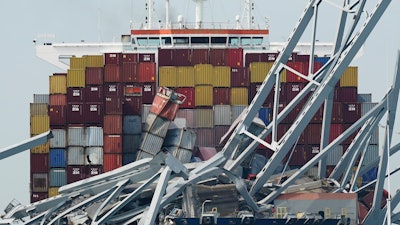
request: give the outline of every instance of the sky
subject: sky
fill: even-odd
[[[33,40],[44,33],[56,37],[49,42],[108,42],[119,41],[121,34],[129,34],[131,23],[135,26],[144,21],[145,13],[145,0],[120,0],[116,1],[102,0],[35,0],[15,0],[11,1],[1,0],[0,5],[0,25],[1,29],[0,42],[1,53],[0,58],[0,149],[20,142],[29,138],[29,103],[33,102],[33,94],[48,94],[48,79],[51,74],[63,71],[36,57]],[[379,101],[386,92],[391,83],[394,72],[394,65],[400,43],[400,30],[392,26],[400,20],[398,12],[400,1],[393,1],[375,29],[365,43],[363,56],[353,61],[351,65],[359,66],[359,93],[372,93],[373,101]],[[256,20],[263,24],[264,18],[269,17],[270,42],[281,42],[286,41],[307,3],[307,0],[254,0]],[[0,161],[0,212],[14,198],[23,204],[29,204],[29,151],[11,157]],[[205,9],[205,21],[218,21],[234,23],[236,14],[243,18],[243,0],[237,0],[218,0],[210,0],[204,3]],[[332,6],[322,7],[320,15],[325,17],[319,21],[321,33],[317,36],[317,40],[331,42],[334,38],[339,9]],[[184,0],[171,0],[171,20],[175,21],[179,14],[183,16],[185,20],[193,22],[194,8],[194,1]],[[155,0],[156,16],[164,21],[164,0]],[[311,35],[306,34],[304,41],[310,40]],[[340,4],[340,0],[330,0],[334,3]],[[372,1],[369,10],[377,1]]]

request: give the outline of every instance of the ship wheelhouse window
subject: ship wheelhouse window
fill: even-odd
[[[173,40],[174,44],[189,44],[189,37],[174,37]]]
[[[146,38],[138,37],[137,40],[138,45],[147,45],[148,43],[147,36]]]
[[[171,45],[172,44],[171,39],[171,37],[162,37],[161,41],[162,45]]]
[[[191,37],[191,43],[194,44],[209,44],[209,38],[207,37]]]
[[[160,44],[160,39],[157,37],[150,37],[148,40],[148,45],[157,46],[161,45]]]
[[[241,44],[244,45],[252,45],[252,41],[251,37],[242,37],[241,40]]]
[[[262,45],[263,41],[263,37],[253,37],[252,40],[253,45]]]
[[[231,45],[238,46],[240,42],[239,41],[239,37],[229,37],[229,45]]]
[[[214,44],[226,44],[226,42],[227,38],[225,37],[211,37],[211,43]]]

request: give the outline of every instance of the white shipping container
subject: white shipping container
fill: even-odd
[[[51,131],[53,135],[53,138],[50,139],[50,148],[66,148],[67,145],[66,144],[67,140],[66,139],[67,133],[65,129],[52,129]]]
[[[341,158],[343,154],[343,148],[340,144],[333,149],[332,148],[328,154],[327,152],[326,162],[328,166],[330,166],[337,165]]]
[[[103,165],[103,148],[101,147],[87,147],[85,150],[85,161],[86,165]]]
[[[86,142],[85,133],[85,128],[83,127],[69,127],[68,130],[68,146],[85,146]]]
[[[49,104],[49,94],[34,94],[33,97],[33,103],[44,103]]]
[[[144,133],[142,142],[140,148],[140,150],[154,155],[158,153],[161,149],[164,139],[164,138],[158,136],[150,133]]]
[[[214,105],[214,124],[215,126],[222,125],[231,125],[231,106],[229,105]]]
[[[103,128],[101,127],[87,127],[86,130],[86,145],[84,146],[103,146]]]
[[[69,146],[67,150],[67,164],[70,165],[85,165],[85,154],[84,147],[74,146]]]
[[[232,106],[231,109],[232,113],[231,116],[232,114],[231,122],[233,123],[237,118],[243,111],[245,109],[246,109],[247,106],[243,105],[235,105],[237,106]]]
[[[143,104],[142,107],[142,123],[145,123],[148,115],[150,113],[150,109],[152,105],[150,104]]]

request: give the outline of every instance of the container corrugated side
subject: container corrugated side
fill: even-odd
[[[147,117],[146,121],[143,126],[143,131],[146,132],[156,135],[160,137],[165,137],[166,134],[168,130],[168,128],[171,122],[168,119],[164,118],[163,118],[152,113],[149,113]]]
[[[213,84],[214,87],[230,87],[231,83],[231,68],[228,66],[216,66],[215,68],[214,66]]]
[[[32,116],[41,115],[45,116],[48,115],[48,104],[44,103],[30,103],[30,115]]]
[[[67,165],[85,165],[85,151],[84,147],[81,147],[69,146],[67,150]]]
[[[77,165],[75,166],[67,166],[67,184],[72,183],[86,178],[86,171],[85,166],[81,165],[82,166]]]
[[[63,186],[67,184],[66,173],[66,172],[65,168],[51,168],[49,172],[49,186],[52,187],[59,187]]]
[[[213,104],[216,105],[229,105],[230,103],[230,88],[224,87],[217,87],[213,88]]]
[[[88,85],[102,85],[104,82],[104,70],[103,66],[99,67],[86,67],[85,72],[85,84]]]
[[[242,87],[233,87],[235,88],[231,88],[230,99],[230,104],[233,105],[248,105],[249,98],[248,97],[248,88]]]
[[[31,183],[32,187],[31,187],[33,192],[47,192],[48,190],[48,181],[49,183],[48,173],[33,173],[31,176]]]
[[[273,62],[254,62],[250,64],[250,82],[252,83],[259,82],[263,82],[265,79],[269,71],[272,67],[273,66]]]
[[[142,128],[141,121],[141,117],[136,115],[129,115],[123,117],[123,134],[141,134]]]
[[[67,72],[67,87],[85,87],[85,69],[69,69]]]
[[[138,150],[141,144],[141,134],[137,134],[135,135],[123,135],[122,142],[123,140],[122,147],[122,152],[125,153],[137,153]]]
[[[40,154],[49,153],[50,145],[48,140],[46,143],[35,147],[31,148],[31,153],[35,153]]]
[[[180,66],[177,70],[177,87],[194,87],[195,85],[195,72],[194,67],[189,66],[185,67]]]
[[[53,168],[65,168],[67,164],[67,157],[66,150],[62,148],[56,148],[54,149],[50,149],[49,153],[49,157],[50,167]]]
[[[148,115],[149,115],[151,106],[153,105],[149,104],[143,104],[142,107],[142,115],[141,113],[142,117],[141,116],[142,120],[142,123],[145,123]]]
[[[198,128],[193,131],[196,133],[196,140],[195,145],[199,147],[214,147],[215,145],[215,130],[212,128]]]
[[[180,87],[182,88],[177,88],[176,91],[178,93],[185,95],[186,97],[185,101],[181,104],[179,106],[180,109],[189,108],[189,109],[194,108],[195,104],[195,89],[192,87]]]
[[[212,106],[213,104],[213,86],[209,85],[200,85],[195,87],[195,106]]]
[[[164,138],[158,136],[150,133],[144,133],[143,136],[143,140],[140,147],[140,151],[143,151],[151,154],[154,155],[160,151],[164,140]]]
[[[340,145],[339,145],[332,149],[331,149],[329,153],[327,153],[326,162],[327,165],[329,166],[333,166],[338,164],[343,154],[343,147]]]
[[[92,126],[94,127],[86,127],[85,130],[86,143],[85,146],[103,146],[103,129],[102,127],[98,127]]]
[[[117,153],[121,154],[122,152],[122,144],[123,146],[122,139],[122,135],[105,135],[104,138],[104,142],[103,151],[105,154],[112,153]]]
[[[31,174],[36,173],[47,173],[49,169],[49,154],[40,154],[30,153],[30,172]]]
[[[88,147],[86,148],[85,149],[85,164],[88,165],[103,165],[103,148],[101,147]]]
[[[70,127],[72,126],[68,127],[68,135],[67,142],[68,146],[85,146],[86,142],[85,132],[85,128],[83,127]]]
[[[70,68],[73,69],[85,69],[86,65],[86,58],[84,57],[71,57],[70,60]]]
[[[367,146],[367,149],[365,153],[364,158],[363,164],[366,165],[369,163],[373,162],[375,159],[379,158],[379,146],[377,145],[373,145],[371,144]]]
[[[215,145],[220,145],[221,139],[228,131],[230,127],[231,126],[226,125],[224,126],[215,126],[214,128],[215,136],[214,140],[215,138]]]
[[[191,160],[192,155],[192,151],[189,149],[182,148],[175,146],[170,146],[165,148],[177,159],[181,162],[184,163],[189,163]]]
[[[67,92],[67,76],[59,75],[51,75],[53,76],[49,76],[49,94],[66,94]]]
[[[198,128],[213,128],[214,124],[214,116],[213,109],[195,109],[195,127]]]
[[[138,66],[138,82],[156,82],[156,63],[152,62],[140,62]]]
[[[199,64],[194,66],[195,76],[195,85],[213,85],[213,74],[214,76],[213,69],[213,65],[209,64]]]
[[[372,94],[370,93],[360,93],[362,94],[357,94],[357,102],[364,103],[368,103],[372,102]]]
[[[163,144],[164,147],[173,146],[182,148],[187,149],[193,149],[195,145],[196,134],[192,131],[186,129],[176,128],[174,129],[169,129],[165,138]]]
[[[103,125],[104,134],[122,134],[123,119],[122,115],[105,115],[104,118],[104,127]]]
[[[103,171],[106,172],[116,169],[122,166],[122,154],[104,154],[104,160]]]
[[[30,119],[30,131],[31,135],[35,135],[40,134],[46,132],[50,130],[50,117],[46,115],[38,115],[36,116],[31,116]]]
[[[102,67],[104,64],[104,56],[102,55],[88,55],[84,56],[84,57],[86,61],[86,67]]]
[[[159,67],[159,73],[158,82],[159,86],[170,87],[176,87],[177,85],[177,67],[173,66],[162,66],[164,67]]]
[[[50,100],[49,102],[49,94],[34,94],[33,97],[33,103],[44,103],[49,104]]]
[[[229,105],[214,105],[214,124],[215,126],[224,125],[231,125],[231,106]]]
[[[49,99],[49,104],[50,106],[61,105],[66,105],[67,103],[67,98],[66,94],[50,94]]]
[[[65,148],[67,145],[67,134],[65,129],[52,129],[53,138],[51,139],[50,140],[50,148]]]
[[[50,198],[58,195],[59,193],[58,191],[59,187],[50,187],[48,191],[48,197]]]
[[[32,203],[40,201],[48,198],[48,193],[46,192],[31,192],[30,198],[30,202]]]
[[[231,116],[232,114],[232,122],[234,122],[237,118],[243,111],[245,108],[246,110],[247,105],[236,105],[231,107],[232,112]]]
[[[182,118],[186,119],[186,126],[189,128],[194,128],[195,126],[195,121],[194,117],[195,113],[195,109],[179,109],[177,113],[176,118]]]
[[[347,67],[345,71],[340,79],[340,86],[343,87],[357,87],[358,85],[358,67],[350,66],[352,67]]]

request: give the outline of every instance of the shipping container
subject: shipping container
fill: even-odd
[[[38,173],[47,173],[49,170],[49,154],[42,154],[30,153],[30,172],[31,174]]]
[[[165,138],[149,133],[145,132],[147,133],[143,133],[143,139],[139,149],[142,151],[149,153],[153,155],[157,154],[161,149],[164,139]]]
[[[33,103],[43,103],[50,104],[49,98],[49,94],[33,94]]]
[[[300,143],[298,144],[319,144],[321,139],[322,125],[320,124],[308,124],[303,133],[300,137],[298,142]]]
[[[357,97],[357,102],[364,103],[368,103],[372,102],[372,94],[370,93],[367,94],[361,93],[362,94],[358,94]]]
[[[330,133],[329,142],[332,142],[333,141],[343,133],[343,125],[341,124],[331,124],[330,127]]]
[[[44,103],[30,103],[30,116],[36,116],[36,115],[40,116],[40,115],[44,116],[48,115],[48,104]]]
[[[32,192],[46,192],[47,194],[49,182],[49,178],[48,173],[33,173],[31,178]]]
[[[332,114],[331,123],[342,123],[343,121],[343,104],[339,102],[333,102],[332,109]]]
[[[133,96],[142,96],[142,92],[143,90],[142,86],[135,84],[125,84],[123,87],[123,95],[126,96],[132,97]]]
[[[194,71],[195,85],[213,85],[213,80],[214,72],[213,65],[209,64],[199,64],[194,66]]]
[[[104,65],[104,56],[102,55],[85,55],[84,57],[86,61],[86,67],[100,67]]]
[[[214,66],[225,66],[226,64],[226,49],[221,49],[211,48],[209,52],[210,58],[209,57],[210,64],[212,64]]]
[[[103,94],[103,86],[86,86],[84,90],[85,99],[86,103],[102,103],[104,99]]]
[[[260,62],[262,61],[261,58],[262,53],[246,53],[245,56],[245,67],[249,67],[251,63],[256,62]]]
[[[335,87],[334,100],[334,101],[339,102],[357,102],[358,98],[357,89],[357,87]]]
[[[64,168],[51,168],[49,172],[49,186],[52,187],[59,187],[63,186],[67,184],[66,173],[66,169]]]
[[[195,121],[194,117],[195,113],[195,109],[179,109],[177,113],[176,118],[182,118],[186,119],[186,126],[189,128],[195,128]]]
[[[178,93],[185,95],[186,97],[185,101],[181,104],[179,106],[180,109],[191,109],[195,107],[195,89],[192,87],[179,87],[181,88],[177,88],[176,91]]]
[[[337,146],[329,151],[327,154],[326,159],[326,164],[329,166],[334,166],[338,164],[343,154],[343,147],[340,145]]]
[[[361,103],[343,103],[343,122],[346,123],[353,123],[357,121],[357,120],[361,118]]]
[[[56,196],[59,194],[58,189],[59,191],[59,187],[50,187],[48,193],[49,198]]]
[[[106,96],[105,99],[105,114],[108,115],[122,115],[123,111],[122,104],[122,98],[119,96]]]
[[[243,50],[242,48],[239,48],[235,49],[227,49],[226,52],[226,66],[235,67],[242,67],[244,66],[243,59]]]
[[[230,104],[233,105],[248,105],[249,98],[248,95],[248,88],[242,87],[234,87],[230,89]]]
[[[291,83],[287,82],[289,83],[283,83],[282,82],[281,87],[285,89],[286,95],[286,99],[282,101],[286,101],[289,102],[293,100],[302,90],[305,86],[305,84],[303,83]]]
[[[230,86],[233,87],[248,87],[250,84],[250,76],[248,67],[231,67],[231,76],[230,80],[231,80]]]
[[[221,126],[216,126],[218,125],[214,126],[215,138],[215,145],[217,146],[221,146],[222,144],[221,139],[228,131],[230,127],[230,125],[228,126],[229,125]]]
[[[67,87],[85,87],[85,69],[69,69],[67,72]]]
[[[124,166],[131,163],[136,161],[136,155],[138,154],[134,153],[125,153],[123,154],[122,155],[122,166]]]
[[[67,183],[69,184],[86,178],[86,175],[85,166],[71,165],[73,166],[67,166],[66,173],[67,171]]]
[[[139,56],[139,61],[140,63],[145,62],[155,62],[155,54],[153,53],[139,53],[138,58]]]
[[[217,154],[217,150],[213,147],[199,146],[195,156],[199,158],[204,161],[209,159],[213,157],[213,156]]]
[[[230,88],[216,87],[214,88],[213,89],[213,105],[229,105],[230,103]]]
[[[122,152],[122,135],[104,135],[104,144],[103,151],[105,154],[112,153],[117,153],[121,154]]]
[[[85,120],[84,119],[84,104],[82,103],[68,103],[67,106],[67,124],[84,124]]]
[[[136,161],[139,160],[147,158],[154,158],[154,155],[150,153],[148,153],[144,151],[138,151],[136,158]]]
[[[103,166],[101,165],[90,165],[85,167],[86,173],[86,178],[92,177],[103,173]]]
[[[143,104],[142,107],[142,112],[141,116],[142,114],[141,119],[142,117],[142,123],[145,123],[150,112],[150,109],[152,105],[147,104]]]
[[[158,82],[159,86],[172,87],[176,87],[177,85],[177,67],[173,66],[162,66],[164,67],[159,67],[159,71]]]
[[[85,151],[84,147],[74,146],[69,146],[67,149],[67,164],[68,166],[73,165],[85,165]]]
[[[232,118],[231,116],[232,122],[233,123],[243,111],[244,110],[247,108],[247,105],[234,105],[231,107],[232,113],[231,111]]]
[[[181,148],[176,146],[171,146],[169,147],[165,147],[168,151],[169,152],[177,159],[182,163],[189,163],[191,162],[192,154],[192,150],[190,149]]]
[[[194,131],[196,134],[196,140],[195,145],[199,147],[214,147],[215,145],[215,130],[212,128],[198,128]]]
[[[39,145],[32,148],[31,149],[31,153],[40,154],[50,153],[49,152],[49,150],[50,146],[49,148],[50,145],[48,140],[45,144]],[[35,136],[36,135],[31,135],[31,137]]]
[[[106,83],[104,86],[104,95],[105,97],[112,96],[122,96],[123,94],[123,86],[119,83]]]
[[[184,97],[167,88],[163,87],[160,87],[158,92],[153,101],[152,106],[150,109],[150,112],[153,113],[158,116],[169,120],[169,121],[173,121],[176,115],[177,110],[178,112],[180,102],[184,100]]]
[[[37,115],[35,116],[31,116],[30,119],[30,134],[33,135],[41,134],[50,130],[50,117],[47,115]]]
[[[53,106],[56,105],[61,105],[66,106],[67,102],[67,98],[66,94],[50,94],[49,99],[49,105]]]
[[[48,192],[31,192],[30,201],[32,203],[40,201],[48,198],[49,196],[48,197]]]
[[[141,115],[142,113],[142,97],[140,96],[127,96],[123,98],[122,107],[122,111],[123,115]]]
[[[65,127],[67,123],[67,107],[64,105],[51,105],[50,107],[49,105],[49,110],[48,114],[50,118],[50,126],[51,128],[60,127]]]
[[[174,65],[185,66],[191,66],[192,64],[192,50],[190,49],[174,49],[173,57],[173,61]]]
[[[102,85],[104,82],[104,69],[101,65],[101,67],[86,67],[85,72],[85,84],[88,85]]]
[[[126,115],[128,116],[123,116],[123,134],[141,134],[142,129],[141,122],[141,117],[136,115]]]
[[[259,118],[263,121],[265,125],[268,125],[270,123],[271,119],[270,120],[271,116],[271,110],[272,112],[271,108],[269,108],[261,107],[258,112],[258,118]]]
[[[163,66],[174,66],[174,53],[173,49],[158,49],[158,64],[160,67]]]
[[[192,49],[192,59],[191,61],[192,65],[201,64],[209,64],[209,50],[208,48],[206,49]]]
[[[68,87],[67,90],[67,102],[70,103],[81,103],[85,102],[85,89],[81,87]]]
[[[189,150],[193,149],[195,145],[196,134],[193,131],[185,129],[180,128],[177,128],[173,129],[169,129],[163,143],[163,146],[166,147],[173,146],[183,148]]]
[[[289,62],[288,61],[287,66],[294,70],[303,75],[307,75],[308,73],[308,71],[306,69],[306,64],[303,62]],[[291,70],[286,70],[286,82],[299,83],[303,83],[307,81],[303,78],[302,78],[293,72],[289,71]]]
[[[66,148],[67,144],[66,131],[65,129],[52,129],[53,138],[50,139],[50,148]]]
[[[105,53],[104,55],[105,65],[113,64],[118,65],[122,62],[122,54],[120,53]]]
[[[134,62],[123,62],[121,68],[122,78],[122,82],[137,82],[138,80],[138,63]]]
[[[69,126],[68,129],[67,133],[68,135],[68,146],[84,146],[86,145],[85,128],[85,127],[76,126],[76,127]]]
[[[104,130],[104,134],[122,134],[123,121],[122,116],[123,115],[105,115],[104,118],[104,124],[103,128]]]
[[[253,83],[259,82],[263,82],[268,74],[269,70],[272,68],[273,64],[272,62],[254,62],[250,64],[250,82]]]
[[[131,135],[125,135],[124,133],[122,140],[123,141],[122,146],[122,152],[125,153],[134,153],[136,154],[141,144],[141,134]]]
[[[343,87],[357,87],[358,85],[358,67],[356,67],[350,66],[349,68],[348,66],[340,79],[340,86]]]
[[[85,157],[84,157],[86,166],[87,165],[103,165],[103,148],[101,147],[89,147],[85,148]]]
[[[62,74],[64,75],[55,75],[49,76],[49,94],[66,94],[67,92],[67,74]]]
[[[231,68],[228,66],[215,66],[213,70],[214,70],[213,79],[213,86],[216,87],[230,87],[231,81]]]
[[[214,124],[215,126],[226,125],[231,125],[231,106],[229,105],[214,105],[213,109],[214,113]]]
[[[102,126],[103,122],[103,111],[104,111],[103,107],[104,107],[102,103],[85,103],[84,106],[84,115],[85,125],[88,126]]]
[[[70,58],[70,68],[73,69],[85,69],[87,65],[86,62],[86,58],[82,57],[76,57],[74,56]]]
[[[142,104],[152,104],[154,98],[156,94],[156,83],[152,82],[154,83],[143,83],[142,85],[143,89],[142,94]]]
[[[138,62],[138,54],[136,53],[122,53],[122,62],[125,63],[129,62],[130,63],[134,63]]]
[[[192,67],[186,66],[188,67],[179,66],[177,69],[177,87],[194,87],[195,85],[195,71],[194,67]]]
[[[214,126],[214,113],[212,108],[210,109],[195,109],[195,127],[198,128],[213,128]]]
[[[110,64],[106,64],[104,67],[104,82],[122,82],[122,68],[120,65]]]
[[[137,82],[142,82],[140,83],[149,82],[156,82],[156,74],[157,76],[156,69],[156,63],[152,62],[140,62],[138,66],[138,72],[137,74],[138,78]]]
[[[85,130],[86,143],[85,146],[103,146],[103,129],[102,127],[98,127],[92,126],[90,127],[86,127]]]
[[[51,168],[65,168],[67,164],[67,157],[66,150],[63,148],[53,148],[55,149],[50,149],[49,154],[49,164]]]
[[[157,114],[151,113],[149,113],[144,124],[143,128],[143,132],[151,133],[160,137],[165,137],[166,134],[168,130],[168,128],[170,124],[170,120],[167,119],[156,115]]]
[[[201,106],[212,106],[213,104],[213,86],[209,85],[198,85],[196,86],[195,87],[195,105],[196,107]]]

